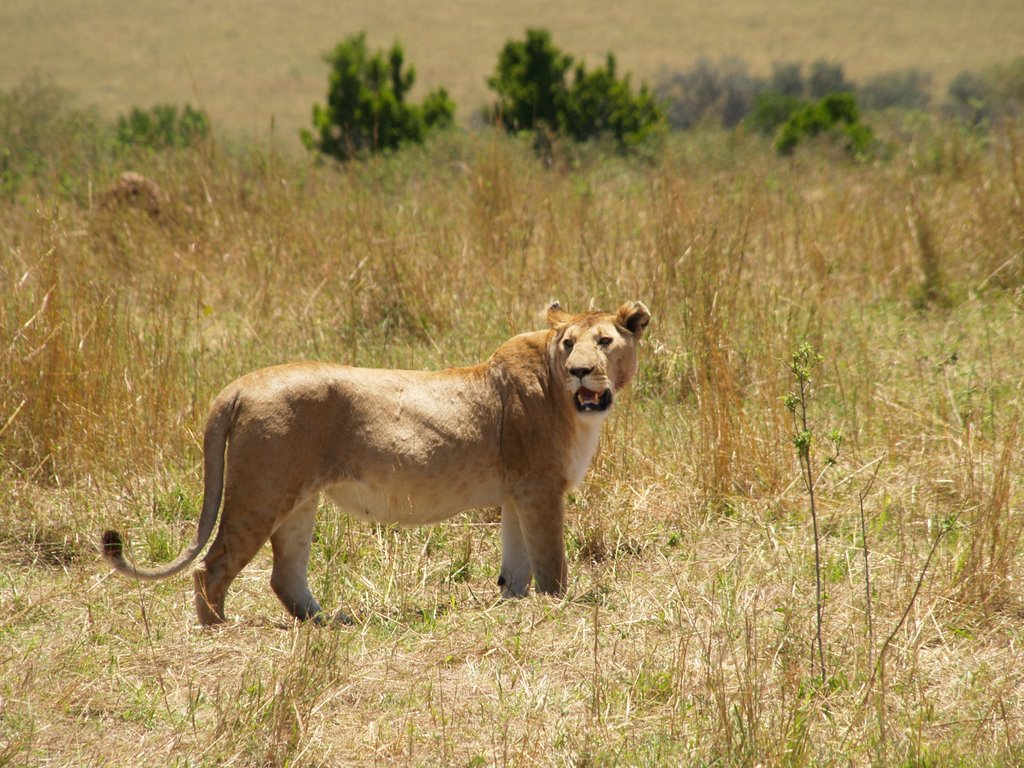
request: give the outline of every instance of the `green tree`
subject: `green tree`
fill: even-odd
[[[369,53],[364,32],[340,42],[325,58],[330,67],[327,104],[313,106],[313,131],[303,130],[300,136],[306,146],[344,161],[363,153],[396,149],[404,143],[421,143],[430,129],[448,127],[453,123],[455,106],[443,87],[428,93],[421,105],[407,103],[406,98],[415,81],[415,70],[411,67],[406,68],[403,48],[396,42],[388,52]]]
[[[495,73],[487,81],[488,87],[497,94],[498,100],[491,109],[491,118],[500,123],[510,132],[535,129],[541,123],[551,130],[558,130],[559,118],[567,97],[565,78],[573,62],[572,57],[564,54],[553,44],[547,30],[527,29],[525,41],[508,41],[501,51]]]
[[[588,73],[581,64],[576,67],[573,84],[567,95],[559,118],[562,131],[578,142],[610,135],[623,147],[642,141],[663,123],[665,113],[644,84],[634,96],[627,76],[621,79],[616,76],[616,60],[610,52],[604,65]]]
[[[623,149],[635,145],[665,124],[664,110],[644,84],[635,95],[627,77],[618,78],[615,57],[609,53],[604,65],[588,72],[582,63],[573,66],[573,58],[563,53],[553,44],[547,30],[530,29],[524,41],[509,41],[501,51],[495,73],[486,82],[499,98],[490,110],[491,117],[511,132],[540,129],[562,134],[580,142],[611,135]],[[573,75],[571,85],[567,77],[571,69]]]

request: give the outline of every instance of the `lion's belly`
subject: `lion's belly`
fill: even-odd
[[[343,416],[332,433],[332,447],[317,485],[344,511],[360,519],[389,524],[412,525],[436,523],[467,509],[500,504],[500,457],[498,440],[501,402],[484,377],[450,372],[438,374],[403,371],[377,371],[345,368],[337,371],[339,400],[343,402]]]
[[[396,477],[387,482],[347,481],[327,487],[324,491],[340,509],[357,518],[385,524],[418,525],[437,523],[463,511],[479,507],[496,506],[501,503],[499,481],[467,478],[436,478],[412,485]]]

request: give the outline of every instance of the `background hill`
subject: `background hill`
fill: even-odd
[[[290,138],[310,122],[311,104],[325,97],[327,69],[321,55],[343,37],[365,29],[372,46],[385,46],[399,38],[417,69],[420,90],[444,84],[459,106],[458,119],[465,123],[489,97],[484,81],[493,69],[500,46],[529,26],[547,27],[562,50],[596,61],[610,49],[617,54],[623,70],[648,80],[688,67],[696,57],[739,56],[757,73],[766,74],[773,62],[824,59],[841,62],[852,80],[891,70],[914,67],[930,72],[939,92],[957,72],[1010,58],[1024,51],[1024,6],[1018,0],[869,2],[839,4],[819,0],[737,1],[718,5],[689,0],[645,0],[625,4],[604,0],[563,7],[535,0],[512,3],[408,2],[341,3],[323,0],[294,3],[227,0],[216,2],[143,3],[115,0],[89,3],[87,9],[73,0],[6,0],[0,7],[0,87],[9,87],[31,73],[43,74],[110,114],[159,102],[191,102],[207,109],[217,128],[265,136],[273,120],[277,131]]]

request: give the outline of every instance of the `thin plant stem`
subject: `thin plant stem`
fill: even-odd
[[[822,684],[827,683],[827,673],[823,645],[823,596],[821,568],[820,539],[814,492],[815,484],[809,447],[799,452],[805,475],[805,482],[808,492],[813,531],[815,567],[816,605],[816,640]],[[807,407],[806,409],[808,381],[801,377],[800,387],[801,425],[805,435],[808,431]]]
[[[873,486],[881,466],[881,462],[876,459],[874,471],[868,481],[858,494],[859,512],[859,520],[862,539],[862,552],[864,563],[864,571],[866,606],[866,619],[868,635],[868,666],[873,668],[874,638],[873,611],[872,603],[869,552],[864,505],[865,499]]]

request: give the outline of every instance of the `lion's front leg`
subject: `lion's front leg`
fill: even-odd
[[[501,517],[502,561],[498,584],[502,589],[502,597],[509,598],[526,596],[529,592],[532,573],[530,557],[525,542],[517,511],[512,503],[507,503],[502,506]]]
[[[564,509],[561,494],[553,496],[537,494],[518,502],[515,506],[523,538],[535,579],[538,591],[547,594],[560,595],[564,593],[568,583],[564,534]]]

